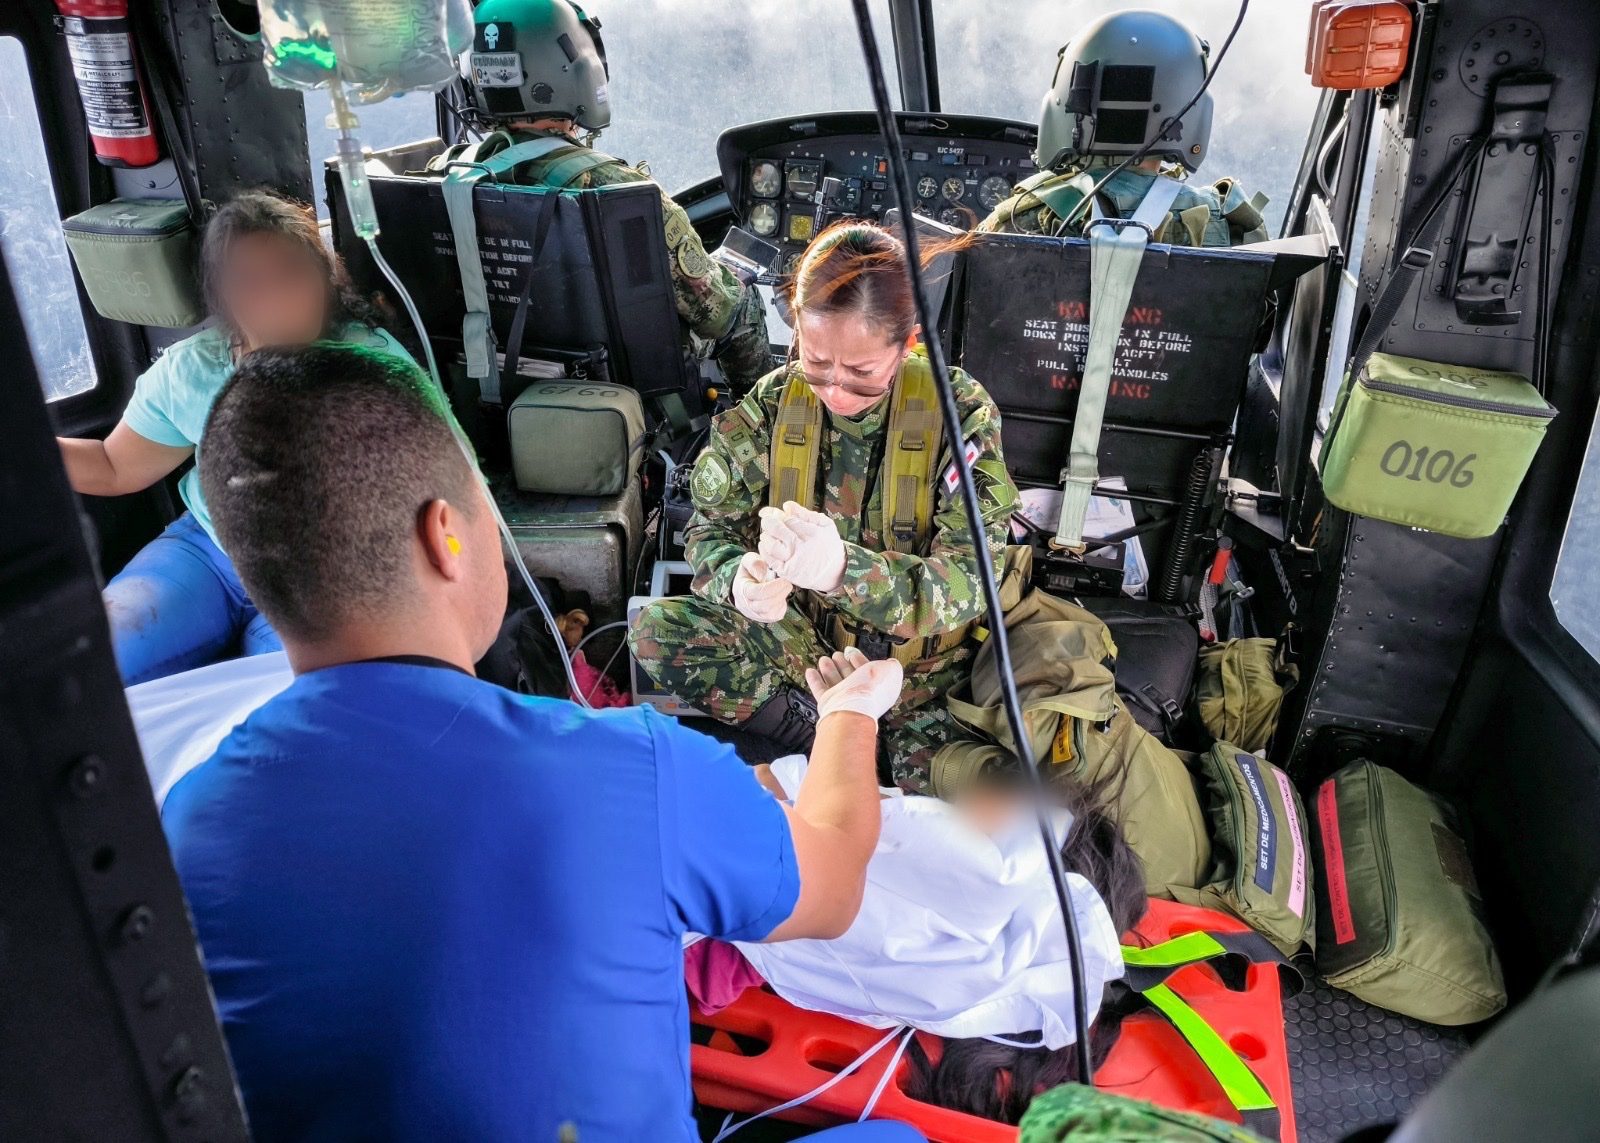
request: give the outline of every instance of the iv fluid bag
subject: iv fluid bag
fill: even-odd
[[[304,90],[325,88],[337,77],[351,101],[370,103],[411,90],[437,90],[458,76],[455,57],[472,45],[473,21],[470,0],[261,0],[260,11],[265,67],[274,86]]]

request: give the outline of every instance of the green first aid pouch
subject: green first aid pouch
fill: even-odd
[[[1266,748],[1274,735],[1285,693],[1298,681],[1298,669],[1285,660],[1279,640],[1270,638],[1247,638],[1209,645],[1200,650],[1195,690],[1197,711],[1203,725],[1214,738],[1235,744],[1247,752]]]
[[[1243,920],[1288,956],[1293,957],[1315,942],[1312,871],[1303,803],[1285,771],[1229,743],[1219,742],[1195,760],[1194,766],[1201,788],[1201,801],[1211,831],[1211,865],[1204,884],[1195,890],[1174,889],[1173,897],[1181,902],[1220,910]]]
[[[646,433],[643,407],[636,390],[605,382],[538,382],[525,389],[509,406],[507,422],[515,480],[518,488],[525,492],[580,496],[611,496],[620,494],[638,470]]]
[[[1462,538],[1486,537],[1500,526],[1556,412],[1527,380],[1516,374],[1444,364],[1374,352],[1357,371],[1346,376],[1321,453],[1322,482],[1328,501],[1352,513]]]
[[[1319,787],[1315,798],[1314,839],[1318,915],[1317,970],[1333,985],[1375,1005],[1434,1024],[1459,1025],[1483,1021],[1504,1009],[1506,998],[1499,959],[1481,915],[1480,897],[1467,852],[1445,803],[1392,771],[1363,760],[1345,767]]]
[[[114,199],[62,221],[66,241],[90,299],[98,313],[107,319],[145,326],[184,328],[198,323],[204,314],[196,267],[198,242],[190,211],[183,200]]]

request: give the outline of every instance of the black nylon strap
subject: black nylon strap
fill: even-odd
[[[130,21],[134,24],[132,37],[139,67],[148,81],[148,98],[196,231],[203,229],[208,216],[197,178],[172,108],[176,100],[171,78],[172,73],[165,56],[165,40],[160,38],[160,29],[150,14],[154,7],[134,3],[129,8]],[[158,58],[156,44],[162,44],[162,54]]]
[[[535,220],[534,230],[530,245],[530,259],[508,336],[502,368],[500,394],[504,402],[517,375],[535,273],[540,255],[549,233],[554,217],[558,192],[549,190],[540,195],[539,212]]]
[[[1231,991],[1243,991],[1246,986],[1246,974],[1250,964],[1271,964],[1277,966],[1284,994],[1292,996],[1303,990],[1306,978],[1300,968],[1260,934],[1252,932],[1227,933],[1207,931],[1208,935],[1226,950],[1225,954],[1206,959],[1168,966],[1145,966],[1125,965],[1124,980],[1133,991],[1141,993],[1158,984],[1165,983],[1171,976],[1195,963],[1209,964]]]

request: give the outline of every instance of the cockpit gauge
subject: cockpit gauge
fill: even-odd
[[[755,234],[764,237],[771,236],[778,230],[780,219],[777,207],[769,202],[759,202],[752,205],[749,217],[750,225]]]
[[[813,161],[789,161],[786,168],[786,181],[788,193],[796,198],[808,198],[816,193],[821,177],[821,164]]]
[[[916,185],[916,192],[919,198],[926,199],[933,198],[938,190],[938,183],[932,176],[923,176]]]
[[[944,197],[953,202],[958,202],[962,198],[965,188],[963,180],[959,177],[953,176],[944,180],[941,189]]]
[[[758,161],[751,168],[750,180],[751,192],[754,196],[761,198],[773,198],[778,196],[782,188],[783,176],[778,164],[770,161]]]
[[[966,206],[950,205],[939,211],[938,220],[945,225],[960,230],[969,230],[977,224],[978,220],[976,212]]]
[[[985,210],[992,211],[1012,193],[1011,183],[1003,175],[993,175],[984,179],[980,184],[978,190],[979,201]]]

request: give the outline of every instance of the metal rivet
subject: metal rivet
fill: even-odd
[[[152,1008],[157,1007],[162,1003],[171,991],[172,983],[170,976],[163,971],[158,971],[145,985],[141,991],[140,998],[142,1005]]]
[[[105,777],[105,765],[99,757],[91,754],[83,757],[72,770],[69,780],[73,793],[81,798],[87,798],[97,793],[103,788]]]
[[[147,905],[140,904],[131,907],[124,915],[119,927],[119,934],[122,940],[129,943],[140,940],[148,934],[155,920],[154,913]]]

